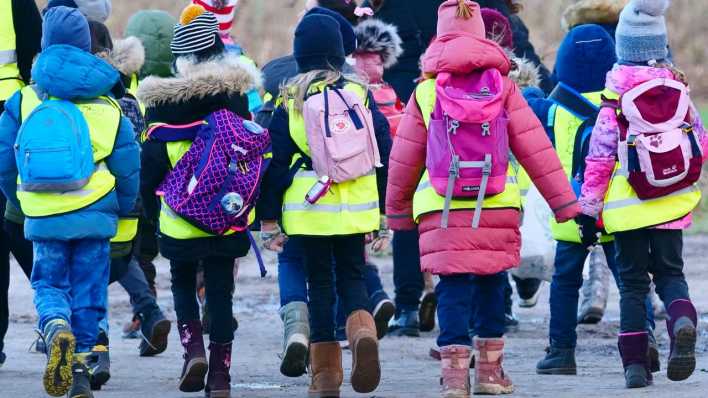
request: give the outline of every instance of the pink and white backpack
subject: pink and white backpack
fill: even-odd
[[[477,199],[472,228],[478,228],[485,197],[502,193],[506,186],[509,157],[508,119],[505,107],[503,80],[501,73],[496,69],[488,69],[466,74],[439,73],[436,80],[436,101],[429,125],[428,132],[426,167],[428,171],[431,184],[437,194],[445,197],[441,227],[447,228],[451,203],[452,199]]]
[[[303,110],[307,140],[313,169],[319,177],[327,177],[336,183],[354,180],[360,177],[371,174],[375,168],[382,166],[373,124],[372,114],[359,95],[349,90],[332,87],[325,87],[322,92],[312,95],[306,100]]]
[[[624,93],[619,101],[605,101],[605,105],[619,110],[618,123],[620,127],[618,154],[621,170],[627,173],[629,182],[639,198],[643,200],[662,197],[693,185],[700,178],[702,166],[702,151],[692,127],[691,112],[691,102],[687,87],[679,81],[661,78],[648,81]]]

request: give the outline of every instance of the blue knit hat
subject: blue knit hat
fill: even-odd
[[[341,69],[345,61],[345,55],[339,23],[331,16],[315,14],[304,17],[296,28],[294,39],[294,54],[298,67],[298,73],[305,73],[313,70],[324,69],[333,69],[337,70]]]
[[[314,7],[304,15],[306,16],[313,15],[326,15],[335,19],[339,24],[343,42],[344,51],[346,56],[350,55],[356,50],[357,44],[356,36],[353,28],[350,22],[343,16],[339,13],[323,7]]]
[[[77,9],[64,6],[58,6],[46,10],[43,21],[41,46],[43,50],[52,45],[62,44],[76,47],[87,52],[91,52],[91,36],[87,18]]]
[[[598,25],[586,24],[571,29],[562,42],[559,48],[556,61],[556,74],[558,81],[566,84],[581,93],[587,93],[601,91],[605,86],[607,72],[611,70],[616,61],[614,41],[604,28]]]
[[[653,60],[660,60],[668,58],[668,43],[665,13],[669,6],[669,0],[632,0],[622,11],[616,33],[616,47],[617,55],[620,60],[641,63]]]

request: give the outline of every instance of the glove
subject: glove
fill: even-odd
[[[371,255],[379,255],[383,253],[390,247],[392,236],[392,232],[388,228],[385,216],[381,218],[380,230],[374,233],[370,242],[371,243],[370,250]]]
[[[287,242],[288,238],[282,231],[277,222],[265,221],[261,223],[260,237],[263,243],[265,249],[279,253],[283,251],[285,243]]]
[[[597,226],[597,220],[589,215],[581,214],[575,218],[575,221],[578,225],[581,238],[581,244],[588,249],[591,249],[598,241],[601,234],[601,230]]]

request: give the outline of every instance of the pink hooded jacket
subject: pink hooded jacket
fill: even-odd
[[[469,21],[455,17],[458,0],[447,0],[440,8],[438,38],[433,42],[423,58],[423,73],[430,77],[440,72],[467,73],[480,69],[497,68],[504,75],[505,105],[510,120],[508,128],[510,149],[549,203],[559,221],[569,220],[578,214],[579,206],[558,158],[541,124],[523,98],[517,86],[508,76],[512,65],[504,51],[494,42],[484,39],[484,28],[477,4],[467,1],[474,15]],[[419,221],[421,261],[423,271],[444,275],[465,274],[490,275],[515,267],[520,263],[521,236],[519,231],[520,213],[518,209],[487,209],[482,212],[480,228],[471,229],[472,210],[453,211],[450,216],[448,229],[441,229],[441,212],[423,215]],[[412,214],[412,199],[425,167],[427,139],[427,131],[420,108],[414,96],[409,102],[391,153],[386,205],[389,226],[395,230],[410,230],[416,227]]]
[[[586,168],[581,196],[579,200],[583,213],[597,218],[602,210],[605,198],[617,160],[617,153],[619,137],[619,130],[616,111],[611,108],[603,108],[600,113],[591,137],[589,154],[586,158]],[[610,90],[620,95],[645,82],[658,78],[676,79],[673,73],[667,69],[643,66],[629,66],[617,65],[608,73],[606,87]],[[691,105],[693,126],[702,148],[705,160],[708,155],[708,139],[700,115],[695,106]],[[690,214],[682,219],[656,227],[663,229],[684,229],[690,227],[692,218]]]

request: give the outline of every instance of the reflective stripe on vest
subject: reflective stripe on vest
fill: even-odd
[[[121,218],[118,222],[117,231],[116,235],[111,239],[111,243],[125,243],[132,242],[137,235],[138,229],[138,218]]]
[[[8,0],[0,0],[0,102],[9,99],[17,90],[21,89],[24,85],[21,78],[19,68],[17,64],[16,41],[16,34],[14,30],[14,23],[12,7],[12,1]]]
[[[432,188],[426,170],[420,181],[413,199],[413,217],[419,223],[419,218],[423,215],[435,212],[442,212],[444,205],[444,197],[440,195]],[[521,209],[521,196],[514,169],[510,163],[507,174],[507,181],[504,192],[496,195],[485,197],[481,208],[488,209],[511,208]],[[417,85],[415,97],[425,122],[426,128],[429,124],[436,100],[435,79],[429,79]],[[451,210],[474,210],[477,202],[476,198],[468,199],[453,199],[451,203]]]
[[[98,166],[86,186],[79,190],[58,193],[50,192],[27,192],[18,190],[17,194],[23,213],[28,217],[43,217],[59,215],[82,209],[95,203],[115,189],[115,178],[110,172],[104,161],[112,153],[120,124],[121,112],[115,101],[107,97],[101,97],[94,100],[75,103],[88,123],[93,153],[94,161]],[[21,108],[21,119],[27,116],[42,102],[34,88],[30,86],[22,89]],[[21,182],[18,177],[18,187]]]
[[[332,185],[330,192],[313,205],[306,203],[305,196],[318,181],[318,177],[313,171],[305,170],[304,164],[295,175],[293,181],[284,194],[282,222],[285,232],[291,235],[306,235],[321,236],[344,235],[373,232],[379,228],[380,221],[379,198],[375,173],[354,180]],[[291,137],[301,151],[309,155],[310,151],[308,146],[304,120],[301,114],[295,109],[294,101],[290,100],[288,107],[290,133]],[[367,100],[367,90],[356,84],[347,84],[344,88],[358,94],[362,99]],[[310,90],[314,92],[322,89],[323,84],[313,84]],[[296,155],[292,162],[293,166],[301,155]]]

